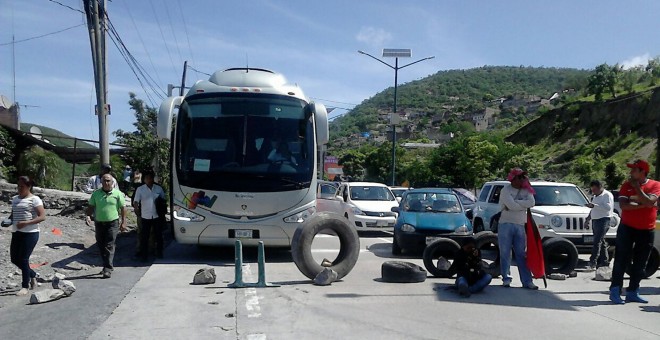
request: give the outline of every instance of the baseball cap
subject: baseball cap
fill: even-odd
[[[628,163],[627,166],[629,168],[636,168],[640,169],[646,173],[648,174],[650,171],[650,166],[648,162],[644,160],[640,159],[638,159],[631,163]]]
[[[513,168],[509,173],[507,176],[507,180],[510,181],[514,179],[515,177],[523,175],[527,175],[527,172],[523,170],[520,168]]]

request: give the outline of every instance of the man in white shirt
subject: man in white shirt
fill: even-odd
[[[608,245],[604,238],[610,227],[610,221],[613,215],[613,210],[614,202],[613,195],[607,190],[602,187],[602,183],[597,180],[593,180],[590,184],[591,190],[594,195],[591,202],[586,205],[592,209],[588,218],[590,218],[594,237],[591,255],[589,263],[589,269],[595,269],[602,266],[609,266],[608,255]]]
[[[96,190],[102,188],[102,179],[103,175],[107,174],[111,174],[112,169],[110,164],[103,164],[101,167],[101,171],[99,175],[91,176],[88,180],[87,186],[85,188],[85,192],[91,194]],[[112,189],[118,189],[118,184],[113,175],[112,178]]]
[[[526,238],[525,225],[527,221],[527,209],[535,206],[534,190],[531,186],[527,177],[527,173],[519,168],[515,168],[510,171],[507,178],[511,183],[501,189],[499,202],[502,209],[498,227],[498,242],[500,254],[500,261],[502,278],[504,287],[510,287],[512,279],[510,275],[511,255],[511,250],[513,249],[520,277],[523,287],[528,289],[537,290],[538,288],[532,281],[532,276],[526,262]]]
[[[163,220],[158,213],[156,203],[157,199],[165,200],[165,194],[163,188],[159,185],[154,183],[154,173],[150,171],[145,171],[142,175],[145,184],[137,188],[135,194],[132,204],[135,209],[140,212],[141,224],[141,230],[139,239],[140,245],[140,249],[137,256],[143,261],[147,261],[149,251],[148,247],[152,228],[153,228],[156,251],[156,257],[162,258],[163,254]]]

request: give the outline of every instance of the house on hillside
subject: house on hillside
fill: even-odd
[[[464,120],[472,122],[475,126],[476,131],[483,131],[487,130],[489,126],[491,126],[495,123],[496,119],[495,115],[501,111],[496,108],[488,107],[483,110],[464,115]]]
[[[20,112],[18,103],[13,103],[10,99],[3,95],[0,95],[0,125],[6,126],[14,129],[18,129],[20,124]]]

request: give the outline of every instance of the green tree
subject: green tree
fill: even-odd
[[[117,143],[126,145],[128,149],[125,155],[126,163],[135,169],[151,169],[156,165],[158,169],[159,181],[166,189],[169,183],[171,164],[170,166],[169,147],[169,141],[158,139],[156,132],[157,118],[157,110],[145,104],[143,100],[137,98],[134,93],[129,93],[130,99],[128,102],[135,114],[136,122],[132,124],[136,127],[136,131],[128,132],[121,130],[117,130],[113,133],[117,138]]]
[[[63,170],[62,165],[63,161],[54,153],[35,145],[25,150],[19,158],[17,166],[17,171],[19,175],[26,175],[35,180],[35,181],[39,186],[49,188],[58,188],[62,189],[61,183],[57,183],[58,176]]]
[[[15,153],[15,149],[16,145],[14,140],[9,134],[4,127],[0,126],[0,178],[8,178],[14,174],[15,168],[13,164],[13,160]]]
[[[573,172],[580,180],[582,185],[587,186],[594,177],[594,173],[596,172],[596,161],[591,157],[585,156],[581,156],[574,161],[571,168]]]
[[[588,77],[588,85],[587,87],[590,94],[594,94],[597,101],[601,101],[603,99],[602,95],[607,91],[611,92],[612,97],[616,97],[615,86],[617,85],[618,75],[621,69],[619,65],[609,66],[607,63],[597,66],[593,73]]]
[[[650,83],[653,87],[656,83],[656,79],[660,79],[660,56],[653,59],[649,60],[645,69],[650,75],[650,79],[651,79]]]
[[[338,159],[339,165],[342,165],[344,175],[350,176],[354,179],[362,179],[365,168],[364,167],[366,155],[360,151],[352,149],[348,151]]]
[[[615,190],[618,189],[625,179],[626,177],[625,173],[619,168],[615,162],[611,161],[605,166],[605,177],[606,187],[611,190]]]

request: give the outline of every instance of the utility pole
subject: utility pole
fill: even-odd
[[[84,7],[90,36],[90,43],[92,54],[95,83],[97,102],[95,113],[98,115],[99,129],[99,147],[101,164],[110,164],[109,149],[107,119],[110,112],[110,107],[107,103],[107,85],[106,62],[106,54],[105,33],[107,28],[106,19],[106,0],[83,0]]]

